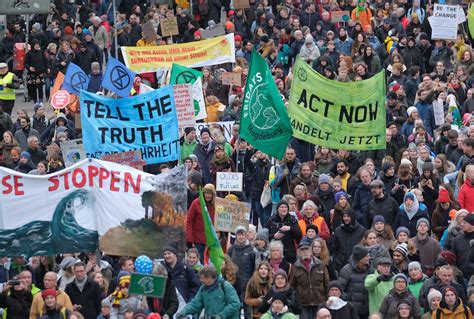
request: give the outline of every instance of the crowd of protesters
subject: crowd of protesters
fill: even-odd
[[[106,93],[100,86],[103,70],[116,47],[162,45],[202,40],[202,31],[222,22],[226,33],[234,33],[236,62],[201,68],[207,116],[204,122],[235,121],[231,139],[226,140],[223,127],[213,124],[197,133],[194,127],[185,128],[181,141],[181,163],[188,167],[188,210],[186,222],[186,255],[170,244],[164,248],[163,263],[155,263],[153,273],[169,277],[163,299],[129,295],[130,273],[134,271],[133,258],[101,255],[95,253],[25,258],[21,256],[0,259],[0,282],[4,282],[0,302],[5,318],[87,318],[146,318],[198,316],[221,318],[303,318],[439,318],[472,319],[474,290],[474,58],[467,23],[460,23],[456,41],[433,39],[429,18],[433,13],[433,2],[422,0],[250,0],[247,8],[235,10],[233,0],[194,0],[118,1],[116,17],[110,0],[73,1],[54,0],[47,14],[31,15],[31,21],[13,20],[8,26],[0,45],[0,165],[27,174],[45,175],[64,169],[60,142],[82,136],[73,116],[77,110],[66,109],[49,119],[45,115],[46,103],[59,70],[64,73],[72,61],[91,77],[88,91]],[[298,55],[322,75],[337,82],[362,81],[384,70],[387,84],[386,149],[360,152],[324,148],[293,137],[282,160],[270,158],[238,136],[243,93],[254,47],[266,59],[283,100],[288,102],[294,61]],[[233,234],[219,233],[225,255],[221,277],[209,261],[198,190],[202,185],[206,205],[213,220],[216,196],[226,196],[215,191],[216,172],[243,172],[243,191],[225,197],[252,203],[250,226],[240,225]],[[25,58],[26,82],[14,65],[14,46],[26,42],[26,23],[31,31],[27,38],[31,47]],[[140,94],[140,83],[159,88],[167,77],[161,73],[143,73],[135,79],[134,94]],[[34,115],[15,107],[15,90],[24,85],[34,108]],[[172,37],[161,37],[160,19],[176,15],[180,34]],[[224,72],[241,73],[242,87],[222,85],[221,77]],[[151,44],[143,38],[142,24],[152,21],[159,38]],[[333,12],[348,11],[346,22],[333,22]],[[169,163],[144,169],[155,174],[177,163]],[[467,3],[459,1],[460,8],[467,14]],[[440,124],[439,104],[444,110]]]

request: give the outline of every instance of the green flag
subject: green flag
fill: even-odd
[[[177,64],[173,64],[171,69],[170,82],[171,85],[176,84],[192,84],[192,90],[193,100],[195,112],[195,116],[196,120],[200,120],[206,118],[207,116],[204,99],[202,88],[202,72],[183,66]]]
[[[165,288],[166,290],[166,285],[167,277],[163,276],[149,275],[150,274],[131,273],[131,279],[129,291],[132,294],[144,295],[149,296],[160,298],[164,297]]]
[[[385,76],[383,71],[366,80],[353,82],[341,82],[328,79],[314,70],[304,61],[298,57],[294,66],[294,77],[292,83],[288,110],[294,131],[294,136],[313,144],[334,149],[357,150],[374,150],[386,148]]]
[[[468,22],[469,32],[471,36],[471,38],[474,38],[474,5],[472,2],[468,11],[468,19],[467,17]]]
[[[210,257],[212,263],[215,267],[218,273],[221,274],[221,265],[224,261],[224,254],[218,238],[214,227],[211,220],[203,195],[202,189],[200,189],[200,202],[201,212],[203,219],[206,241]]]
[[[254,49],[252,53],[250,68],[246,84],[243,104],[241,113],[240,130],[239,135],[257,149],[267,154],[275,157],[281,159],[292,136],[293,132],[288,114],[280,94],[266,62]]]

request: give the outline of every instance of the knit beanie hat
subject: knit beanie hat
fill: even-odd
[[[429,221],[425,218],[421,218],[417,221],[416,226],[417,229],[418,227],[421,223],[425,223],[428,227],[429,228],[430,226]]]
[[[335,198],[336,204],[338,203],[341,197],[346,197],[344,198],[348,199],[348,194],[344,191],[340,191],[335,194]]]
[[[400,165],[410,165],[408,166],[412,165],[412,162],[409,160],[405,158],[403,158],[400,163]]]
[[[397,245],[394,251],[398,251],[400,253],[405,257],[407,256],[408,252],[408,247],[406,243],[402,243]]]
[[[166,245],[163,249],[163,252],[170,252],[177,256],[178,256],[178,252],[177,248],[170,244]],[[245,231],[245,228],[244,229]]]
[[[438,202],[441,203],[445,203],[450,202],[450,198],[448,190],[447,190],[443,188],[439,190]]]
[[[197,130],[193,127],[186,127],[184,130],[186,136],[190,133],[194,131],[195,131]],[[201,132],[202,134],[202,131]]]
[[[381,215],[375,215],[373,219],[373,226],[376,223],[381,222],[385,224],[385,220],[383,216]]]
[[[401,309],[402,307],[406,306],[410,309],[412,308],[411,305],[409,301],[405,299],[402,299],[398,302],[397,307],[397,311]]]
[[[451,265],[456,265],[457,260],[457,256],[453,252],[445,250],[440,252],[440,257],[441,257],[446,260],[446,262],[450,264]]]
[[[130,278],[130,273],[126,271],[120,271],[117,277],[117,282],[119,287],[128,287],[130,283],[131,277]]]
[[[386,174],[389,169],[391,168],[395,168],[395,164],[393,162],[389,161],[385,162],[382,166],[382,169],[385,174]]]
[[[407,227],[401,226],[397,228],[396,233],[396,238],[398,238],[399,234],[403,232],[404,233],[405,233],[409,236],[410,236],[410,232]]]
[[[415,111],[417,111],[417,108],[413,106],[412,106],[408,108],[407,111],[408,116],[409,116]]]
[[[414,262],[410,262],[408,266],[408,271],[411,271],[413,269],[420,269],[418,270],[422,271],[421,264],[417,261],[412,261]]]
[[[369,250],[365,247],[361,245],[355,245],[352,251],[353,258],[355,262],[359,261],[365,257],[369,254]]]
[[[433,299],[436,298],[442,299],[442,295],[440,291],[435,289],[431,289],[427,296],[428,304],[430,305]]]
[[[264,228],[263,228],[261,229],[260,229],[256,236],[256,239],[262,240],[266,242],[268,245],[269,239],[268,229]]]
[[[324,183],[325,183],[329,184],[330,180],[330,179],[329,175],[325,174],[321,174],[318,179],[318,185],[320,185]]]
[[[311,224],[307,226],[306,231],[307,233],[308,231],[308,230],[312,229],[316,232],[316,236],[319,232],[319,231],[316,225],[312,224]]]
[[[343,288],[343,287],[339,281],[337,280],[333,280],[332,282],[331,280],[328,286],[328,290],[330,290],[332,288],[338,288],[340,291],[342,295],[344,289]]]
[[[203,133],[207,133],[206,132],[210,135],[211,135],[209,128],[205,127],[203,128],[202,128],[200,132],[200,136],[202,137]]]
[[[443,298],[443,300],[445,296],[448,291],[449,291],[455,294],[456,297],[458,297],[458,293],[456,289],[452,286],[451,287],[450,285],[445,288],[444,289],[442,293]]]
[[[277,300],[281,301],[286,307],[287,303],[286,298],[284,294],[280,292],[276,292],[273,296],[272,302],[276,300]]]
[[[283,205],[287,206],[287,207],[289,211],[289,206],[287,202],[282,200],[283,201],[280,201],[277,205],[276,209],[278,212],[279,207]]]
[[[54,296],[56,299],[57,293],[55,289],[46,289],[41,292],[41,294],[43,299],[47,299],[45,298],[49,296]]]
[[[31,156],[29,152],[25,151],[23,151],[22,153],[21,151],[20,157],[24,157],[28,159],[29,160],[31,160]]]
[[[393,279],[394,284],[395,283],[397,279],[403,279],[408,286],[408,279],[405,274],[401,273],[399,273],[395,275]]]

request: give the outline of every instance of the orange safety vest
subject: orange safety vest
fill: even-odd
[[[324,218],[320,216],[317,217],[313,219],[311,224],[316,225],[317,229],[318,227],[318,232],[322,231],[321,230],[321,226],[324,220]],[[298,221],[298,224],[302,232],[303,236],[307,235],[306,234],[306,227],[307,227],[306,223],[304,219],[302,219]]]

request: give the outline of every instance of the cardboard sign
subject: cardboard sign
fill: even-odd
[[[458,24],[462,22],[465,18],[464,12],[461,14],[463,10],[459,5],[453,5],[435,4],[434,6],[433,15],[428,18],[428,20],[432,28],[432,39],[452,40],[456,40],[457,34]]]
[[[195,125],[197,135],[200,136],[200,133],[202,129],[206,127],[207,128],[211,129],[211,127],[219,125],[219,126],[223,127],[224,131],[224,135],[226,139],[227,142],[231,141],[232,137],[232,126],[233,126],[235,122],[233,121],[224,121],[222,122],[215,122],[199,123]]]
[[[56,92],[55,92],[53,96],[51,98],[51,105],[52,105],[54,109],[62,109],[66,107],[70,102],[71,98],[70,93],[65,90],[60,90]]]
[[[153,42],[157,40],[158,38],[157,32],[151,21],[149,21],[143,25],[142,24],[142,28],[143,36],[147,43],[148,42]]]
[[[131,276],[130,288],[129,290],[130,294],[144,295],[153,297],[162,298],[165,292],[166,286],[167,277],[136,273],[132,273]]]
[[[178,120],[178,125],[179,129],[183,129],[187,127],[194,127],[196,123],[195,117],[194,104],[192,96],[192,84],[179,84],[177,85],[173,85],[173,91],[175,102]]]
[[[439,126],[439,125],[443,125],[445,123],[444,110],[443,106],[443,102],[439,100],[435,100],[432,105],[433,105],[433,108],[435,120],[435,124]]]
[[[119,153],[111,154],[103,156],[101,159],[107,161],[112,162],[123,165],[127,165],[134,168],[141,170],[143,170],[143,166],[147,164],[146,163],[142,158],[141,150],[136,150],[132,151],[124,152]]]
[[[87,158],[84,148],[82,139],[77,139],[61,142],[60,145],[61,149],[65,166],[67,167],[71,166],[76,163]]]
[[[333,23],[344,22],[348,22],[350,19],[350,12],[348,11],[331,11],[331,22]]]
[[[201,37],[204,39],[209,39],[215,37],[220,36],[225,34],[225,29],[222,23],[219,23],[214,26],[214,27],[202,30],[201,31]]]
[[[227,73],[223,73],[221,78],[223,86],[224,85],[242,86],[241,85],[241,74],[239,73],[225,72]]]
[[[178,35],[179,31],[176,17],[168,17],[170,18],[161,19],[160,22],[161,32],[162,36],[169,36]]]
[[[217,197],[215,203],[215,208],[214,225],[217,231],[231,232],[234,233],[237,226],[244,226],[248,230],[250,215],[251,205],[248,203],[238,201],[234,201],[220,198]]]
[[[243,9],[250,8],[250,4],[249,0],[235,0],[233,1],[234,5],[234,8],[237,9]]]
[[[218,191],[233,192],[231,191],[240,192],[242,191],[243,183],[243,173],[235,172],[217,172],[216,185],[216,190]]]

